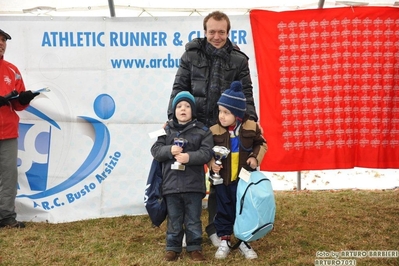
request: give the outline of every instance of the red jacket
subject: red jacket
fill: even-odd
[[[21,105],[17,99],[15,99],[10,101],[11,105],[1,106],[0,109],[0,140],[14,138],[18,138],[19,117],[16,111],[20,111],[25,109],[29,105]],[[11,92],[15,89],[19,93],[25,90],[25,86],[21,75],[17,67],[5,60],[1,56],[0,61],[0,96],[4,96],[3,97]]]

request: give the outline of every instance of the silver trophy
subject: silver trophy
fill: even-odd
[[[189,141],[183,138],[174,138],[174,145],[176,145],[180,147],[184,148],[188,142]],[[171,169],[176,170],[184,171],[186,166],[181,163],[176,161],[171,165]]]
[[[223,146],[214,146],[212,150],[213,150],[213,155],[215,159],[215,163],[220,166],[222,164],[221,160],[227,158],[227,157],[230,152],[230,150]],[[218,185],[223,183],[223,179],[221,177],[219,173],[214,173],[213,175],[209,177],[213,185]]]

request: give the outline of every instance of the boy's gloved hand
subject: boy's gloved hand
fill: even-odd
[[[5,98],[1,96],[0,97],[0,107],[4,106],[9,104],[9,101]]]
[[[25,105],[29,104],[31,100],[35,97],[40,94],[39,92],[33,93],[32,91],[28,90],[29,91],[24,91],[20,93],[18,99],[20,104]]]

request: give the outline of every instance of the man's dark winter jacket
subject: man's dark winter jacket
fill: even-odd
[[[224,73],[223,76],[223,84],[219,92],[212,92],[209,90],[210,80],[210,76],[212,69],[212,64],[210,58],[206,55],[205,50],[206,38],[197,38],[186,44],[185,51],[180,60],[180,66],[176,74],[168,110],[168,118],[171,119],[174,111],[170,106],[175,96],[182,91],[188,91],[194,96],[196,101],[197,119],[209,127],[216,124],[218,115],[218,106],[210,103],[216,103],[220,97],[222,92],[229,88],[233,81],[241,81],[243,88],[243,92],[247,101],[247,113],[251,120],[258,121],[254,104],[252,83],[248,63],[248,57],[235,46],[227,39],[230,44],[230,60],[227,62],[223,62],[222,68]]]

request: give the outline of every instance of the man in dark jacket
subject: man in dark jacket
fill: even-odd
[[[197,119],[209,127],[217,123],[218,109],[217,102],[223,92],[228,89],[233,81],[241,81],[246,100],[247,110],[250,119],[254,121],[258,119],[256,112],[253,96],[253,90],[248,63],[248,57],[242,52],[229,40],[228,35],[231,27],[229,19],[227,15],[216,10],[205,17],[203,23],[205,38],[197,38],[186,44],[185,51],[180,60],[180,65],[175,78],[169,104],[168,113],[169,120],[173,115],[172,103],[175,96],[182,91],[188,91],[195,96],[197,115]],[[220,242],[216,235],[216,231],[213,224],[214,217],[216,213],[216,202],[214,193],[214,189],[211,185],[208,201],[209,220],[206,229],[207,234],[215,246],[219,246]]]

